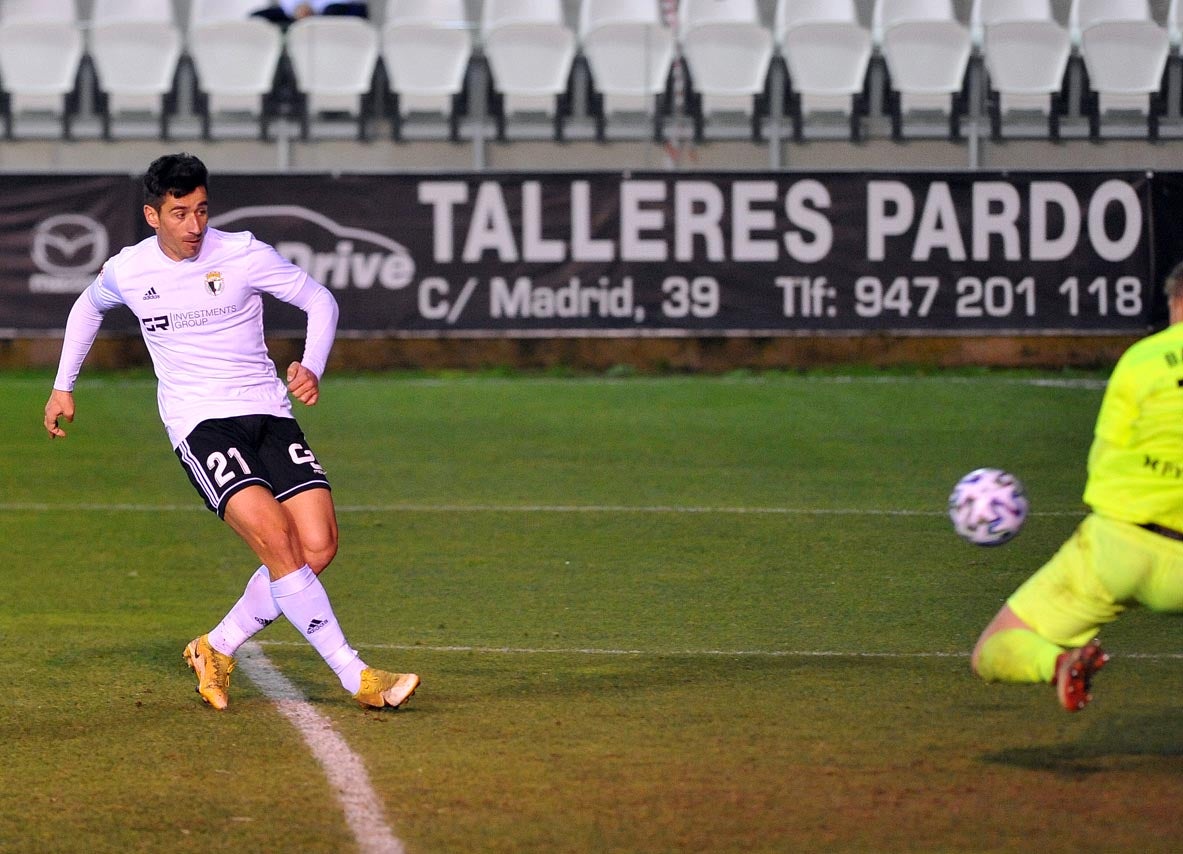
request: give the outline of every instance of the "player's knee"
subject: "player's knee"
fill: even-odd
[[[313,542],[304,544],[305,558],[312,570],[318,574],[330,564],[337,554],[338,546],[337,537],[332,533]]]
[[[980,677],[981,675],[979,668],[981,653],[981,643],[980,640],[973,650],[970,657],[970,668],[972,673],[976,676]]]
[[[295,552],[294,546],[295,542],[290,529],[283,525],[278,525],[271,528],[255,531],[252,539],[248,537],[248,542],[256,553],[269,565],[274,562],[278,565],[283,565],[291,562],[298,556]]]
[[[988,626],[977,640],[970,656],[970,668],[972,673],[979,678],[991,681],[989,670],[989,662],[984,660],[987,645],[995,633],[992,626]]]

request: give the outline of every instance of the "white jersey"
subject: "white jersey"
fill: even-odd
[[[336,302],[330,292],[249,232],[228,233],[208,227],[198,256],[178,262],[163,254],[154,235],[110,257],[93,283],[81,294],[70,313],[55,388],[71,392],[84,359],[94,341],[106,311],[124,304],[136,315],[157,376],[159,413],[175,449],[201,420],[256,414],[292,417],[287,390],[267,352],[264,337],[262,293],[294,305],[309,315],[303,365],[321,378],[333,341],[338,313]]]

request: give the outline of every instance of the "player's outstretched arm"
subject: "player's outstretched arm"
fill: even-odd
[[[54,388],[45,407],[44,425],[50,438],[66,438],[66,433],[59,425],[59,419],[63,419],[67,422],[74,421],[75,407],[72,393]]]
[[[287,369],[287,387],[290,393],[298,400],[308,406],[316,405],[319,397],[319,381],[317,375],[299,362],[292,362]]]

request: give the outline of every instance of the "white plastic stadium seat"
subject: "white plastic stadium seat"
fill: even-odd
[[[402,121],[412,112],[432,112],[447,117],[449,124],[449,138],[458,140],[459,120],[465,109],[463,97],[466,76],[473,50],[472,24],[467,20],[464,0],[389,0],[381,36],[381,52],[388,79],[388,84],[395,101],[392,117],[395,138],[400,138]]]
[[[763,94],[773,53],[773,38],[770,30],[762,25],[755,0],[683,0],[680,11],[680,35],[684,57],[695,99],[696,136],[701,137],[703,122],[708,115],[720,112],[741,112],[751,117],[753,137],[759,137],[759,118],[764,111]]]
[[[190,0],[188,22],[188,28],[190,33],[197,27],[216,23],[248,20],[254,12],[266,6],[266,0]]]
[[[575,34],[565,23],[561,0],[485,0],[482,11],[481,29],[484,52],[489,64],[495,94],[493,111],[497,118],[499,138],[505,138],[505,116],[519,112],[542,112],[553,118],[555,138],[562,138],[564,117],[571,111],[568,87],[576,52]]]
[[[69,138],[71,121],[78,108],[78,73],[85,49],[83,36],[75,19],[73,0],[6,0],[0,4],[0,81],[3,85],[3,107],[6,138],[12,138],[14,115],[40,113],[52,115],[60,123],[62,138]]]
[[[1070,38],[1066,29],[1053,20],[1001,20],[986,23],[983,50],[988,83],[988,97],[992,134],[995,139],[1001,139],[1003,115],[1020,111],[1037,111],[1047,119],[1049,137],[1059,139],[1059,118],[1065,111],[1064,93],[1065,75],[1071,52]]]
[[[988,26],[995,23],[1014,21],[1056,21],[1051,5],[1051,0],[973,0],[970,16],[970,33],[974,46],[979,49],[983,48],[985,31]]]
[[[1164,74],[1170,49],[1167,31],[1152,21],[1127,20],[1098,23],[1084,29],[1081,38],[1081,51],[1088,78],[1088,112],[1090,121],[1090,136],[1099,138],[1101,118],[1108,113],[1118,111],[1134,111],[1146,117],[1150,139],[1157,139],[1159,118],[1164,112]]]
[[[286,32],[286,50],[292,66],[299,103],[297,107],[301,122],[301,136],[305,139],[309,138],[311,117],[324,113],[343,113],[356,120],[358,139],[367,139],[366,123],[371,113],[369,102],[379,53],[379,37],[376,29],[368,20],[351,16],[311,16],[293,22]]]
[[[77,23],[77,14],[74,0],[0,0],[0,20],[7,22],[25,21]]]
[[[1074,46],[1079,48],[1084,29],[1103,22],[1114,21],[1153,21],[1149,0],[1073,0],[1070,7],[1068,28]]]
[[[95,0],[91,20],[89,52],[95,68],[98,92],[97,103],[102,118],[104,139],[110,137],[112,115],[128,112],[146,113],[159,119],[161,138],[167,138],[169,117],[176,111],[175,79],[182,50],[182,33],[174,20],[171,0]]]
[[[867,71],[873,51],[869,30],[859,24],[853,0],[778,0],[775,34],[788,71],[789,85],[786,93],[795,139],[802,139],[804,118],[814,113],[837,112],[849,119],[852,139],[861,138],[860,122],[867,109],[865,88]]]
[[[957,21],[952,4],[952,0],[875,0],[872,13],[872,24],[871,29],[874,46],[881,49],[885,32],[891,25],[910,20],[928,21],[935,20]]]
[[[655,118],[655,137],[660,137],[662,116],[665,110],[659,103],[665,93],[674,55],[674,38],[670,30],[663,25],[658,0],[581,0],[579,35],[583,53],[589,65],[596,97],[597,137],[603,139],[606,114],[621,112],[641,112]]]
[[[273,110],[271,97],[283,48],[282,33],[278,27],[264,19],[250,17],[227,19],[208,17],[192,23],[188,38],[188,50],[195,73],[195,101],[202,120],[203,137],[210,138],[212,117],[219,114],[244,113],[259,121],[259,136],[266,139],[268,122]]]
[[[951,0],[881,0],[879,7],[883,29],[882,50],[889,78],[888,98],[893,138],[901,138],[904,114],[916,111],[936,111],[948,117],[950,137],[957,138],[960,134],[959,120],[966,107],[965,79],[972,48],[968,29],[954,18]]]
[[[774,16],[774,25],[773,29],[775,40],[779,43],[783,41],[784,34],[789,28],[816,22],[826,22],[843,21],[857,24],[859,22],[854,0],[777,0]]]

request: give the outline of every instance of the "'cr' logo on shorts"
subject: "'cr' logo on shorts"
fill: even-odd
[[[165,331],[169,329],[170,323],[168,315],[149,318],[141,318],[141,321],[146,331]]]

